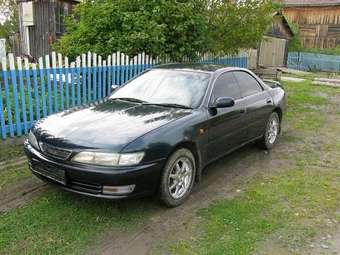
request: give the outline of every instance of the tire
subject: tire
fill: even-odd
[[[181,148],[176,151],[171,155],[167,161],[161,176],[160,190],[160,194],[159,194],[161,202],[168,207],[175,207],[180,205],[189,197],[193,187],[195,180],[196,172],[196,168],[195,159],[193,155],[189,149]]]
[[[267,122],[265,131],[263,137],[260,139],[259,144],[263,149],[268,150],[272,149],[277,143],[280,137],[281,133],[281,124],[279,116],[276,112],[273,112],[270,116]]]

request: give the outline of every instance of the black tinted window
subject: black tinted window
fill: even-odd
[[[247,73],[245,72],[234,72],[235,76],[241,89],[242,95],[244,97],[258,93],[264,90],[262,88],[260,85],[257,81],[257,80]]]
[[[236,80],[233,74],[231,73],[226,73],[224,74],[223,74],[216,80],[213,92],[213,99],[215,99],[219,97],[230,97],[234,99],[239,99],[241,96],[241,92]]]

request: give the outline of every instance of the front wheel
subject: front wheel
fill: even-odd
[[[174,152],[170,157],[167,162],[163,171],[161,179],[160,192],[160,199],[166,206],[171,207],[175,207],[181,205],[189,196],[193,187],[195,178],[196,170],[195,158],[192,153],[187,149],[183,148]]]
[[[265,149],[268,150],[272,149],[276,144],[278,142],[281,131],[281,125],[279,115],[275,112],[273,112],[270,116],[267,122],[266,128],[263,136],[260,141],[260,146]]]

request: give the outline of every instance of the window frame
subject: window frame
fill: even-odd
[[[244,98],[250,97],[261,93],[266,90],[265,89],[263,86],[255,76],[248,72],[243,70],[235,70],[232,72],[236,73],[234,72],[239,72],[244,73],[248,75],[253,78],[261,89],[261,91],[259,92],[257,92],[253,94],[245,96],[242,95],[242,88],[241,83],[240,85],[236,75],[234,73],[235,77],[235,78],[241,90],[241,96],[242,100]]]
[[[213,82],[213,83],[209,99],[209,105],[213,104],[215,102],[211,102],[214,100],[214,90],[218,80],[224,75],[229,74],[231,74],[233,77],[235,81],[235,83],[238,87],[240,92],[240,97],[238,98],[233,98],[235,102],[242,99],[243,98],[241,89],[239,84],[234,74],[234,71],[227,71],[220,73],[215,79]]]

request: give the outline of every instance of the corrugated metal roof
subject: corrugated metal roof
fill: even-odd
[[[295,7],[312,6],[333,6],[340,5],[340,0],[283,0],[285,6],[290,7]]]

